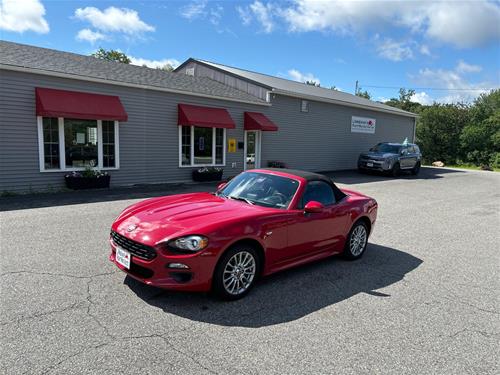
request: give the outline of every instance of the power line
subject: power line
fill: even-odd
[[[431,91],[429,90],[446,91],[487,91],[496,89],[499,87],[481,88],[447,88],[427,87],[407,87],[405,88],[416,90],[426,90]],[[387,86],[367,85],[360,85],[361,87],[366,88],[392,89],[399,89],[403,87],[399,86]]]

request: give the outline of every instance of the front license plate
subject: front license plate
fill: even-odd
[[[368,161],[366,165],[369,167],[373,167],[373,163],[369,162]]]
[[[127,269],[130,269],[131,255],[128,251],[125,250],[118,247],[116,249],[116,254],[115,258],[117,262],[118,263]]]

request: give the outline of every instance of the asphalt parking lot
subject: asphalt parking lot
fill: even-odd
[[[122,209],[141,198],[165,193],[154,189],[93,193],[1,198],[1,351],[0,374],[199,374],[331,374],[407,374],[500,374],[499,354],[500,324],[499,310],[500,173],[423,168],[419,177],[407,176],[398,179],[344,172],[333,174],[340,186],[352,188],[372,196],[379,202],[379,217],[366,254],[359,262],[348,262],[335,258],[278,274],[262,280],[246,299],[230,303],[220,302],[204,294],[174,293],[140,285],[115,268],[108,260],[108,237],[110,224]],[[186,187],[190,190],[208,189],[210,185]],[[180,186],[170,191],[176,193],[187,188]]]

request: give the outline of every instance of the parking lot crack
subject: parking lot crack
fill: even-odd
[[[40,272],[34,271],[24,270],[21,270],[17,271],[13,271],[7,272],[0,274],[0,278],[1,277],[18,274],[23,274],[44,275],[58,277],[63,277],[79,279],[87,279],[95,277],[110,275],[116,273],[117,273],[117,271],[102,273],[97,274],[88,276],[75,275],[62,273]]]
[[[16,319],[0,323],[0,326],[4,326],[9,324],[18,323],[34,319],[36,319],[50,315],[65,312],[69,310],[81,308],[82,307],[82,303],[83,302],[79,301],[65,307],[52,310],[38,313],[26,316],[22,316]]]
[[[44,375],[48,374],[51,372],[61,365],[69,360],[87,352],[88,350],[97,349],[104,346],[109,344],[109,342],[104,342],[106,343],[101,343],[97,345],[89,346],[86,347],[70,355],[65,357],[59,361],[51,365],[40,374]]]

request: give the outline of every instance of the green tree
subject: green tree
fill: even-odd
[[[358,81],[356,81],[356,86],[355,95],[367,99],[371,100],[371,94],[367,91],[365,90],[363,91],[361,86],[358,87]]]
[[[449,164],[455,164],[460,155],[461,145],[460,137],[463,129],[470,122],[470,111],[469,107],[463,104],[433,104],[422,109],[420,116],[417,122],[416,134],[417,142],[421,147],[425,163],[430,163],[439,160]]]
[[[367,91],[362,91],[361,89],[357,89],[359,90],[355,93],[356,96],[365,98],[371,100],[371,94]]]
[[[475,100],[474,105],[470,111],[470,121],[464,128],[460,137],[461,147],[461,158],[465,161],[473,163],[477,165],[491,165],[495,167],[500,167],[500,90],[496,89],[487,94],[482,94]]]
[[[407,111],[414,112],[418,112],[421,110],[422,106],[420,103],[414,102],[410,99],[415,95],[415,90],[411,89],[399,88],[399,98],[392,98],[384,103],[384,104],[398,108]]]
[[[121,52],[116,50],[106,50],[101,47],[97,51],[90,55],[96,58],[111,61],[122,62],[120,63],[130,64],[131,60],[128,56]]]
[[[168,63],[161,67],[156,68],[162,70],[169,72],[172,72],[174,70],[173,66]]]

